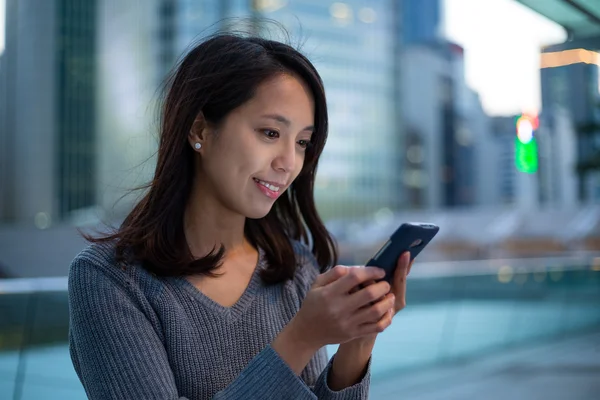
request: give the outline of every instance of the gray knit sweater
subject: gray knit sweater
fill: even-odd
[[[263,252],[259,250],[259,262],[247,288],[237,303],[227,309],[204,295],[184,278],[159,278],[139,266],[119,268],[114,260],[114,246],[93,244],[76,256],[71,266],[69,279],[70,329],[70,348],[73,364],[89,398],[98,399],[367,399],[370,379],[370,365],[361,383],[334,393],[327,385],[327,375],[331,366],[324,347],[314,356],[300,376],[296,375],[269,345],[296,313],[318,272],[317,262],[306,246],[294,243],[300,265],[294,279],[285,283],[268,286],[264,285],[258,273],[266,264]]]

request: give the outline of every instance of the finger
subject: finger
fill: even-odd
[[[397,280],[402,279],[400,280],[404,280],[408,274],[408,269],[411,265],[410,252],[405,252],[398,258],[397,265],[394,271],[393,284],[396,284]]]
[[[397,269],[399,268],[408,269],[411,263],[411,253],[408,251],[403,252],[397,261]]]
[[[376,302],[372,305],[368,305],[363,307],[356,311],[352,317],[354,325],[355,324],[374,323],[380,320],[389,310],[394,308],[395,302],[395,296],[391,293],[387,293],[389,294],[384,295],[381,300]]]
[[[365,287],[350,295],[348,302],[349,306],[351,310],[357,310],[363,307],[375,304],[390,292],[391,286],[385,281],[381,281]]]
[[[396,297],[395,311],[397,312],[404,308],[406,303],[406,278],[408,270],[407,270],[410,263],[410,252],[404,252],[398,261],[397,267],[394,274],[393,281],[392,290]]]
[[[414,258],[410,263],[408,267],[407,276],[410,274],[412,267],[414,263]]]
[[[391,325],[394,313],[392,307],[391,309],[386,310],[382,316],[377,322],[371,323],[366,323],[359,326],[358,333],[361,337],[362,336],[370,335],[374,333],[380,333],[384,331],[388,327]]]
[[[354,288],[369,281],[382,279],[385,275],[385,271],[383,269],[376,267],[361,267],[359,268],[349,268],[347,274],[334,283],[336,286],[335,290],[339,293],[349,293]]]
[[[372,280],[365,282],[353,288],[349,291],[350,294],[354,293],[365,287],[367,287],[372,284],[376,283],[376,281],[375,280]]]
[[[318,275],[314,282],[313,287],[320,287],[325,286],[334,282],[345,276],[348,272],[348,268],[344,266],[338,265],[322,274]]]

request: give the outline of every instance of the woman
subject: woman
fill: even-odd
[[[323,84],[313,65],[294,49],[279,42],[219,34],[195,47],[181,62],[171,80],[164,106],[157,166],[147,192],[113,235],[89,239],[94,243],[77,256],[70,269],[69,288],[71,317],[70,346],[72,361],[90,399],[362,399],[368,396],[370,355],[377,335],[391,323],[391,318],[404,304],[405,279],[410,265],[405,255],[400,260],[393,287],[382,281],[383,271],[374,267],[350,268],[335,265],[337,256],[333,242],[316,212],[313,195],[316,166],[327,137],[327,111]],[[342,344],[328,364],[325,344]]]

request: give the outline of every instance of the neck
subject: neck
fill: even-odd
[[[226,257],[246,252],[251,247],[244,234],[244,229],[246,217],[225,208],[214,199],[202,192],[195,184],[184,213],[184,231],[187,242],[194,257],[201,257],[205,256],[214,249],[218,250],[222,244],[226,247]]]

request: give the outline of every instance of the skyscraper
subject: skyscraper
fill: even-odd
[[[176,0],[147,0],[134,2],[118,0],[97,0],[99,17],[97,48],[96,80],[97,118],[96,128],[98,135],[96,151],[97,157],[96,179],[97,203],[103,213],[102,218],[109,220],[123,218],[141,193],[135,192],[121,199],[131,189],[147,183],[152,177],[157,146],[160,89],[166,74],[173,66],[178,55],[176,46],[178,34],[177,27],[178,4]]]
[[[390,2],[383,0],[366,2],[357,0],[333,3],[316,0],[306,0],[301,2],[288,2],[287,6],[271,11],[258,9],[261,15],[281,21],[297,40],[304,41],[301,48],[314,63],[323,78],[328,98],[330,125],[329,139],[320,162],[316,185],[316,197],[321,210],[327,217],[346,217],[371,215],[381,209],[400,207],[403,203],[402,176],[400,168],[402,129],[398,114],[396,78],[398,57],[397,16],[390,7]]]
[[[542,55],[541,83],[542,95],[542,106],[543,110],[563,109],[568,111],[575,127],[596,123],[600,123],[600,104],[598,62],[593,60],[598,58],[597,53],[582,49],[561,50],[561,46],[567,48],[569,42],[562,45],[552,45],[551,51],[543,50]],[[600,174],[590,174],[579,182],[579,196],[581,201],[600,201]],[[593,142],[599,139],[593,135],[579,135],[577,139],[577,163],[583,163],[591,158],[595,147]]]
[[[439,41],[426,44],[417,44],[405,47],[403,54],[402,74],[403,106],[406,126],[405,163],[403,174],[409,206],[417,208],[440,208],[474,205],[476,198],[476,175],[474,155],[474,138],[481,126],[485,126],[485,117],[477,96],[468,89],[464,81],[463,48],[450,42]]]
[[[219,28],[237,24],[238,20],[222,20],[229,17],[249,17],[251,21],[263,17],[278,21],[289,31],[292,43],[313,61],[324,79],[330,114],[330,136],[319,166],[315,191],[319,207],[328,218],[369,215],[383,208],[399,208],[403,203],[402,177],[399,150],[402,133],[397,80],[399,43],[397,13],[389,10],[397,3],[388,0],[343,2],[264,0],[153,0],[132,3],[118,0],[50,0],[43,3],[43,10],[32,0],[8,0],[9,36],[7,40],[5,81],[5,115],[15,115],[5,120],[1,143],[9,143],[3,151],[11,156],[0,180],[2,187],[2,218],[32,221],[37,218],[41,225],[67,217],[77,210],[97,205],[120,218],[129,208],[132,201],[119,199],[128,189],[147,182],[152,172],[152,155],[156,148],[155,106],[160,97],[157,89],[180,55],[186,52],[194,42]],[[264,24],[250,24],[250,28],[269,37],[286,40],[275,28],[268,33]],[[36,110],[36,118],[30,118],[25,110]],[[10,106],[22,111],[12,114]]]
[[[279,0],[222,0],[217,8],[214,1],[179,0],[180,20],[178,27],[181,37],[178,41],[181,50],[222,17],[254,17],[271,19],[279,22],[290,33],[291,42],[312,60],[323,78],[328,99],[330,123],[329,138],[319,165],[315,190],[319,208],[326,217],[347,217],[369,215],[383,208],[398,208],[402,203],[402,197],[399,149],[402,134],[397,112],[398,108],[396,80],[398,39],[396,13],[389,11],[393,2],[381,0],[367,2],[355,0],[342,2],[326,2],[319,0],[287,1]],[[258,24],[250,28],[273,38],[286,40],[273,24]]]
[[[518,151],[517,132],[517,125],[522,116],[496,117],[492,118],[492,132],[485,159],[480,159],[479,166],[487,171],[486,178],[495,185],[490,187],[485,205],[494,205],[511,204],[527,210],[542,207],[573,209],[577,208],[575,172],[573,168],[575,157],[575,137],[569,113],[560,109],[548,109],[539,118],[539,124],[530,132],[535,143],[534,161]],[[522,163],[531,163],[531,170],[523,172]]]
[[[95,144],[96,140],[95,121],[96,9],[96,1],[52,0],[41,2],[29,0],[6,0],[6,45],[3,61],[5,68],[1,70],[3,85],[2,113],[6,116],[0,133],[4,160],[0,191],[0,220],[33,223],[41,227],[48,225],[52,219],[61,219],[75,210],[95,205]]]
[[[401,0],[402,29],[403,43],[407,45],[433,42],[440,39],[440,34],[442,15],[441,0]]]

